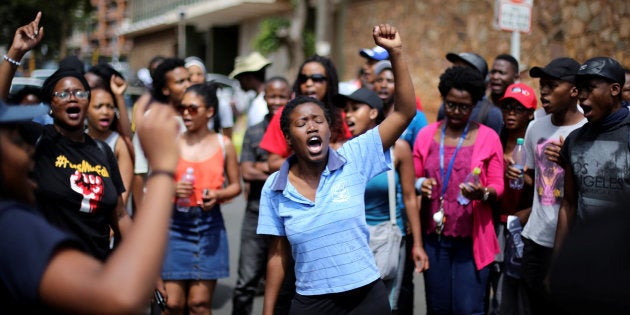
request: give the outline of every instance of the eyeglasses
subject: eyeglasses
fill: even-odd
[[[326,80],[326,76],[325,76],[322,74],[313,74],[309,76],[304,74],[299,74],[298,79],[301,82],[306,82],[310,79],[315,83],[322,83]]]
[[[530,110],[519,104],[504,104],[501,108],[503,112],[504,112],[508,113],[513,111],[517,114],[522,114]]]
[[[90,92],[88,91],[79,90],[76,90],[72,91],[66,91],[54,92],[53,95],[58,98],[62,100],[67,100],[69,99],[71,95],[73,95],[78,99],[87,99],[89,96]]]
[[[198,105],[191,105],[187,106],[183,104],[181,105],[176,106],[176,107],[177,112],[181,115],[184,115],[186,111],[192,116],[196,115],[198,113],[199,107]]]
[[[463,113],[467,113],[472,110],[473,106],[469,104],[467,104],[452,102],[446,101],[448,102],[445,102],[446,109],[450,111],[455,111],[456,109],[460,109],[458,110]]]

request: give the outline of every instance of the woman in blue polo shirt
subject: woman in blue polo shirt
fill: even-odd
[[[258,233],[272,235],[269,250],[264,306],[264,315],[272,313],[291,253],[295,261],[296,294],[292,302],[290,314],[339,314],[356,313],[385,314],[390,312],[387,294],[368,244],[368,231],[365,219],[364,193],[366,184],[370,179],[389,168],[391,164],[388,151],[415,115],[414,91],[402,51],[402,43],[397,29],[389,25],[380,25],[373,28],[373,36],[376,44],[388,50],[391,57],[397,84],[395,110],[379,126],[347,142],[337,151],[329,149],[331,115],[324,104],[315,99],[301,96],[289,102],[283,111],[280,122],[282,131],[288,144],[295,153],[285,161],[280,170],[269,177],[264,185],[261,198]]]

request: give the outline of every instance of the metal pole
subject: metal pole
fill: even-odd
[[[316,23],[316,53],[323,56],[329,56],[330,54],[331,47],[330,43],[328,39],[328,25],[330,22],[328,11],[329,11],[328,0],[317,0]]]
[[[511,42],[511,54],[519,63],[520,64],[521,63],[520,58],[520,32],[516,31],[512,31]]]
[[[186,38],[185,17],[185,13],[182,8],[179,14],[178,33],[178,57],[182,59],[186,57]]]

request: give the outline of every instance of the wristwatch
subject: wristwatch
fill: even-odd
[[[490,196],[490,192],[486,186],[484,189],[484,194],[482,200],[483,202],[487,202]]]

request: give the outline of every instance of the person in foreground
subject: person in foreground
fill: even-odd
[[[265,183],[262,193],[257,233],[271,235],[269,250],[263,314],[271,315],[284,277],[290,253],[295,260],[296,294],[291,305],[290,314],[387,314],[391,312],[386,291],[368,244],[368,231],[365,219],[364,195],[366,183],[375,176],[391,167],[391,162],[388,151],[415,116],[415,95],[404,58],[401,38],[396,28],[385,23],[373,28],[373,36],[376,43],[389,51],[396,76],[397,88],[395,109],[379,126],[347,142],[337,152],[329,147],[331,132],[330,128],[331,114],[322,102],[310,97],[299,96],[287,104],[281,116],[281,127],[287,142],[295,153],[284,162],[280,170],[269,177]]]
[[[138,121],[138,132],[153,172],[147,183],[147,198],[135,217],[135,221],[127,236],[106,262],[102,262],[86,252],[79,239],[47,222],[34,207],[36,183],[30,177],[34,167],[34,145],[21,135],[23,130],[17,122],[31,119],[43,111],[28,106],[10,107],[0,104],[0,157],[3,162],[0,171],[0,237],[6,241],[0,243],[0,250],[3,254],[0,265],[0,300],[5,307],[27,313],[88,313],[93,314],[138,313],[143,311],[158,276],[166,245],[168,225],[171,214],[171,201],[174,195],[174,171],[178,157],[175,141],[177,126],[173,110],[168,107],[155,107],[144,117]]]

